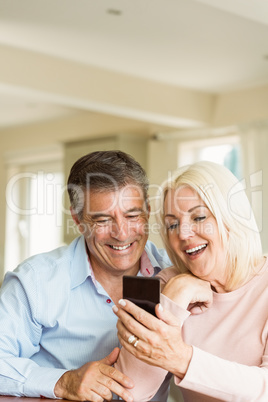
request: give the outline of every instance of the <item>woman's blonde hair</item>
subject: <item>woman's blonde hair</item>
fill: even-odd
[[[212,162],[202,161],[191,165],[180,168],[176,171],[172,178],[162,185],[160,198],[159,219],[161,227],[161,235],[167,251],[173,263],[177,268],[180,273],[188,271],[186,267],[181,260],[171,248],[169,243],[168,234],[165,226],[164,205],[165,199],[167,194],[170,189],[177,189],[183,186],[189,186],[198,193],[215,218],[218,226],[219,234],[226,252],[227,259],[226,262],[229,272],[228,279],[226,285],[226,290],[231,290],[246,281],[262,257],[262,250],[260,236],[252,209],[241,182],[225,167]]]

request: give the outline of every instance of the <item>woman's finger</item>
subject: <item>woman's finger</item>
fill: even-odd
[[[128,313],[122,309],[119,309],[117,313],[116,313],[119,319],[117,323],[118,334],[122,337],[124,342],[132,343],[135,344],[135,340],[138,339],[142,339],[147,342],[148,338],[149,340],[153,333],[154,332],[144,326],[137,321]],[[130,336],[131,337],[132,337],[129,342],[128,341]],[[122,344],[120,337],[119,339],[121,344]],[[131,341],[132,338],[132,342]]]
[[[190,304],[188,308],[188,310],[192,315],[196,315],[201,314],[208,310],[209,306],[206,305],[202,303],[196,303],[194,304]]]
[[[135,325],[138,323],[143,325],[142,326],[151,330],[157,330],[159,327],[159,320],[151,314],[147,312],[143,309],[137,306],[133,303],[128,300],[122,299],[118,301],[120,307],[117,311],[113,308],[116,315],[121,319],[124,324],[130,331],[133,329],[139,329],[139,325]]]
[[[150,355],[151,347],[148,342],[144,341],[140,338],[138,336],[134,335],[127,330],[123,323],[119,320],[118,321],[117,325],[118,333],[118,338],[121,345],[129,352],[135,356],[143,360],[144,357]]]
[[[181,327],[181,322],[179,319],[166,309],[165,310],[161,304],[158,304],[156,307],[156,314],[159,319],[169,325],[173,326],[177,326]]]

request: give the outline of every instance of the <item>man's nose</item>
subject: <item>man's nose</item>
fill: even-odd
[[[118,240],[122,241],[126,239],[128,237],[130,228],[129,227],[127,220],[123,219],[122,219],[115,221],[112,223],[111,234],[112,237],[117,239]]]
[[[179,229],[179,236],[181,240],[185,240],[189,238],[194,236],[195,235],[195,231],[194,229],[195,225],[193,223],[183,222],[185,223],[181,223]]]

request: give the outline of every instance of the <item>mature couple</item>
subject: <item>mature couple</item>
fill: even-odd
[[[268,321],[268,271],[266,259],[262,256],[261,245],[254,218],[243,219],[249,212],[249,205],[243,190],[230,200],[230,191],[237,181],[229,171],[221,166],[205,162],[180,169],[172,180],[163,187],[159,221],[167,254],[148,241],[148,221],[150,210],[148,199],[148,182],[145,172],[133,158],[120,151],[93,152],[81,158],[73,165],[68,180],[68,189],[72,216],[82,235],[68,246],[29,258],[14,271],[6,275],[0,294],[0,395],[10,395],[98,401],[122,398],[127,401],[167,401],[169,380],[172,374],[186,401],[228,400],[243,401],[268,401],[268,356],[267,343]],[[159,276],[162,284],[161,304],[156,307],[157,319],[131,303],[122,299],[122,275]]]

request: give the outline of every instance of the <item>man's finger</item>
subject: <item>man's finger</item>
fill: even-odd
[[[115,348],[114,348],[112,352],[107,356],[101,360],[100,361],[100,362],[109,366],[111,366],[117,361],[120,351],[121,350],[117,347]]]
[[[133,388],[134,384],[132,380],[114,367],[105,365],[106,364],[100,364],[99,368],[100,372],[106,377],[104,384],[107,385],[107,384],[110,380],[111,379],[115,381],[123,386],[127,388]]]
[[[129,388],[133,388],[134,384],[132,380],[128,377],[119,371],[114,368],[113,365],[117,360],[120,352],[120,350],[117,346],[110,354],[100,361],[100,364],[99,369],[101,373],[108,377],[113,379],[117,382],[125,387]]]
[[[123,400],[132,402],[133,398],[130,392],[124,388],[133,388],[134,384],[132,380],[131,380],[126,376],[118,370],[113,367],[102,364],[100,366],[100,371],[103,375],[102,380],[98,380],[111,391],[123,399]]]

